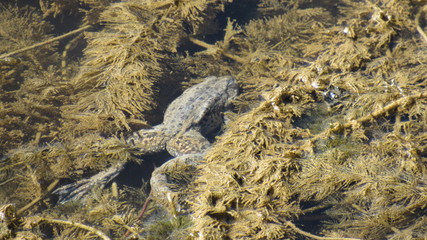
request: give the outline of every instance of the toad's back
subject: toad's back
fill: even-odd
[[[204,134],[208,133],[222,124],[222,119],[220,113],[224,111],[228,104],[229,100],[237,96],[238,87],[235,79],[230,76],[220,77],[209,77],[202,82],[188,89],[179,97],[172,102],[168,107],[164,116],[163,127],[167,129],[168,135],[174,135],[180,132],[185,132],[192,128],[193,129]]]

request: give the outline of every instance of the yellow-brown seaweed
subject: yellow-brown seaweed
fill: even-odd
[[[424,239],[427,231],[426,210],[427,103],[426,96],[427,57],[425,36],[426,18],[426,1],[366,0],[317,1],[301,0],[221,1],[217,0],[143,1],[84,1],[42,0],[37,7],[27,7],[24,2],[0,6],[0,53],[5,54],[42,42],[48,43],[0,60],[0,177],[0,203],[8,209],[14,204],[18,213],[1,234],[6,239],[27,234],[40,238],[47,236],[57,239],[99,237],[119,238],[129,230],[135,239],[164,239],[168,237],[203,239]],[[83,205],[75,202],[59,206],[49,197],[52,186],[65,179],[78,179],[119,162],[139,161],[122,139],[130,132],[160,120],[165,107],[179,91],[178,85],[188,86],[193,78],[231,74],[238,80],[243,92],[234,102],[234,111],[227,114],[229,122],[193,175],[195,180],[179,195],[186,203],[188,216],[175,219],[152,203],[145,214],[156,220],[138,221],[137,210],[147,197],[146,189],[123,187],[116,193],[109,189],[94,189]],[[49,39],[61,34],[54,26],[69,15],[80,21],[80,27],[91,26],[84,33],[86,44],[81,36],[61,38],[49,44]],[[82,55],[81,60],[74,57],[77,51]]]

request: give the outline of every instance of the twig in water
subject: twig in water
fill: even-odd
[[[0,59],[6,58],[17,54],[20,53],[36,48],[53,42],[67,37],[71,35],[75,34],[88,29],[92,26],[91,25],[87,25],[80,28],[67,33],[53,38],[47,40],[39,43],[34,44],[30,46],[19,49],[12,52],[0,55]]]
[[[93,227],[80,223],[78,223],[70,221],[56,219],[52,219],[41,217],[37,219],[40,221],[38,222],[45,222],[50,223],[67,225],[82,229],[86,230],[90,232],[91,232],[99,237],[104,240],[110,240],[110,239],[106,234],[99,230]]]
[[[416,15],[415,19],[416,27],[416,28],[418,32],[426,43],[427,43],[427,35],[423,30],[420,25],[420,18],[423,11],[427,9],[427,6],[425,6],[421,8]]]
[[[353,238],[348,238],[330,237],[323,237],[312,234],[304,231],[300,229],[294,224],[291,222],[289,221],[285,223],[285,225],[290,227],[291,228],[296,232],[300,234],[313,239],[324,240],[359,240],[361,239]]]

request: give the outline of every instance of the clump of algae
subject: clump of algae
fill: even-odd
[[[12,140],[1,142],[3,151],[13,149],[2,162],[1,191],[3,203],[16,203],[21,220],[9,217],[7,227],[16,234],[48,235],[57,238],[118,238],[130,230],[135,238],[155,238],[156,230],[145,231],[143,227],[152,224],[149,229],[156,229],[156,223],[139,223],[135,209],[145,198],[142,193],[127,188],[118,195],[106,190],[94,190],[82,208],[79,203],[56,207],[47,198],[52,185],[60,178],[79,178],[91,169],[101,169],[118,161],[129,161],[135,159],[121,139],[121,134],[146,125],[154,109],[163,104],[162,91],[170,90],[183,78],[230,74],[237,78],[244,92],[235,102],[235,113],[229,114],[230,122],[198,168],[196,180],[188,188],[186,198],[193,225],[187,232],[188,238],[205,239],[294,239],[311,238],[394,239],[425,238],[426,226],[425,166],[426,162],[426,57],[424,33],[426,16],[425,1],[349,1],[282,1],[278,0],[246,1],[124,1],[111,4],[106,1],[53,1],[41,1],[44,15],[56,17],[70,13],[81,18],[82,24],[101,24],[85,34],[88,43],[79,67],[76,60],[68,59],[68,76],[59,65],[19,68],[32,65],[25,54],[17,58],[1,59],[2,83],[2,110],[4,122],[2,134]],[[58,54],[29,56],[41,62],[61,62]],[[175,222],[167,218],[158,224],[168,230],[163,233],[173,237]],[[42,25],[47,23],[37,15],[31,22]],[[37,42],[49,37],[46,28]],[[40,200],[35,204],[25,206],[34,199]],[[244,8],[246,15],[235,15]],[[83,38],[75,36],[67,46],[72,42]],[[156,212],[155,208],[149,207],[148,213]]]
[[[172,1],[158,2],[124,1],[112,4],[100,13],[99,21],[103,26],[103,30],[86,33],[87,46],[84,52],[85,56],[78,74],[71,82],[75,88],[76,93],[73,97],[76,102],[63,108],[63,116],[70,120],[65,127],[77,129],[82,132],[93,131],[111,133],[115,131],[137,129],[143,127],[147,127],[146,116],[153,111],[156,102],[165,102],[158,98],[158,85],[176,85],[176,76],[187,76],[176,62],[180,58],[176,54],[179,45],[183,38],[188,35],[183,25],[189,25],[194,32],[212,16],[202,12],[208,9],[213,14],[219,6],[210,6],[208,1],[189,1],[175,5]]]
[[[36,35],[35,40],[40,42],[30,46],[33,42],[23,42],[23,49],[4,54],[1,61],[4,80],[2,84],[9,95],[3,97],[2,108],[5,118],[1,154],[5,156],[1,163],[2,174],[1,197],[5,203],[12,202],[18,206],[17,215],[43,212],[45,217],[41,219],[27,218],[22,225],[17,217],[13,223],[26,227],[37,225],[42,233],[59,238],[85,238],[92,235],[97,230],[79,231],[74,230],[90,228],[51,219],[56,217],[100,223],[92,218],[88,218],[82,208],[73,213],[65,211],[59,216],[50,212],[49,192],[64,178],[78,178],[92,170],[99,170],[120,161],[135,160],[118,134],[148,125],[145,119],[158,100],[156,87],[171,85],[175,87],[186,74],[177,62],[182,56],[177,55],[177,47],[187,34],[198,34],[200,26],[211,20],[224,4],[210,1],[188,1],[180,3],[172,1],[157,2],[127,1],[111,4],[106,1],[39,1],[44,17],[63,17],[70,13],[79,18],[82,25],[75,33],[80,33],[92,25],[93,29],[85,34],[87,45],[83,52],[82,62],[67,57],[79,50],[77,46],[83,42],[81,33],[67,41],[60,37],[61,47],[55,49],[63,54],[50,54],[54,42],[47,33],[52,28],[41,16],[40,12],[32,10],[20,19],[18,14],[8,15],[9,6],[4,9],[5,20],[30,28],[22,32]],[[103,225],[102,230],[115,226],[119,229],[112,234],[118,237],[122,236],[132,221],[136,222],[137,212],[115,207],[123,205],[123,198],[116,197],[99,208],[115,209],[106,214],[111,218],[119,212],[129,221],[112,221],[110,225]],[[26,53],[39,65],[22,75],[18,67],[26,67]],[[29,106],[21,111],[21,99],[5,98],[15,94],[19,88],[18,96]],[[13,32],[11,42],[20,42],[20,32]],[[88,209],[98,207],[95,202],[87,202]],[[6,41],[4,52],[10,49],[10,43]],[[7,39],[8,31],[3,31],[1,36]],[[41,65],[45,61],[49,63],[49,68]],[[47,55],[33,55],[39,51]],[[46,106],[37,106],[41,100]],[[37,35],[38,26],[43,32]],[[14,12],[19,12],[19,8],[12,8]],[[34,26],[22,22],[34,22]],[[22,117],[23,124],[18,124]],[[32,132],[24,130],[29,127]],[[58,230],[50,231],[57,226]],[[40,114],[37,107],[41,108]]]
[[[17,57],[0,57],[0,156],[6,153],[7,149],[12,149],[18,147],[24,142],[38,142],[41,134],[48,138],[53,137],[49,133],[57,128],[54,123],[58,121],[59,116],[58,101],[64,100],[64,96],[68,93],[67,86],[56,74],[60,70],[51,63],[59,60],[59,55],[55,53],[55,44],[49,44]],[[0,43],[0,51],[4,52],[16,50],[49,38],[52,30],[52,25],[41,18],[40,13],[33,7],[19,7],[15,5],[6,5],[0,4],[0,30],[1,34]]]
[[[248,104],[242,99],[256,99],[256,90],[265,90],[264,101],[250,111],[235,118],[229,125],[225,134],[217,140],[212,150],[207,153],[206,162],[199,167],[200,173],[194,185],[194,195],[189,198],[194,218],[193,235],[200,239],[277,239],[324,238],[312,234],[320,234],[340,239],[424,238],[426,227],[424,215],[426,211],[425,182],[426,162],[425,155],[426,71],[421,65],[408,63],[415,61],[425,62],[425,42],[420,38],[414,38],[418,33],[414,21],[415,13],[423,10],[407,2],[385,1],[342,1],[336,10],[342,15],[334,24],[325,9],[310,8],[296,3],[284,12],[270,18],[250,21],[243,30],[247,41],[234,40],[238,47],[249,52],[239,75],[247,91],[236,104],[245,110]],[[310,217],[321,216],[323,221],[309,221]]]

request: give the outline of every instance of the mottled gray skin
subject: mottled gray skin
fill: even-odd
[[[204,137],[223,124],[222,112],[227,109],[231,99],[238,95],[238,86],[234,78],[230,76],[223,77],[208,77],[204,81],[189,88],[169,105],[164,115],[163,123],[156,126],[151,129],[144,129],[140,130],[127,139],[127,143],[134,146],[141,154],[160,152],[166,150],[175,158],[155,170],[150,181],[153,193],[161,198],[161,196],[169,195],[169,191],[166,174],[176,166],[194,164],[197,159],[201,158],[206,150],[210,145],[209,141]],[[109,181],[117,175],[123,168],[123,163],[109,169],[94,176],[90,179],[67,185],[55,190],[57,194],[61,195],[60,202],[64,202],[72,200],[77,200],[83,197],[87,191],[97,184],[103,184]]]
[[[149,130],[143,129],[137,132],[126,141],[136,146],[141,153],[152,153],[167,150],[173,156],[178,156],[191,153],[198,153],[205,150],[210,143],[203,137],[210,133],[221,125],[223,121],[221,114],[225,111],[229,104],[230,100],[237,96],[238,92],[238,86],[234,79],[230,76],[220,77],[208,77],[202,82],[189,88],[169,105],[164,115],[163,123]],[[188,145],[191,140],[193,145]]]

